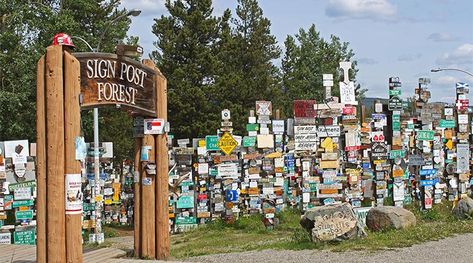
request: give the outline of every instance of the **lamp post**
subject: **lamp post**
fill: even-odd
[[[437,68],[435,69],[431,69],[431,72],[449,71],[457,71],[462,72],[472,77],[473,77],[473,73],[460,69],[454,68]]]
[[[92,192],[93,194],[94,199],[100,191],[100,173],[99,150],[99,126],[98,119],[99,115],[98,112],[98,108],[93,108],[94,124],[94,170],[95,184]],[[118,16],[112,20],[106,25],[99,38],[97,46],[94,52],[99,52],[101,43],[105,35],[109,28],[116,22],[126,17],[133,16],[138,16],[142,11],[137,9],[133,9],[128,12],[124,14]],[[95,232],[97,244],[104,240],[98,238],[98,234],[102,232],[101,227],[98,220],[98,216],[101,212],[101,209],[99,205],[96,205],[96,211],[95,209],[96,217],[96,223]],[[91,49],[90,45],[87,46]]]

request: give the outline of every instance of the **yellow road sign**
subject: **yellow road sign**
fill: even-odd
[[[238,143],[229,132],[225,132],[218,141],[217,145],[222,152],[226,155],[230,155],[230,154],[233,150],[238,144]]]

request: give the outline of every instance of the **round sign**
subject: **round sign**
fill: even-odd
[[[456,165],[455,163],[451,163],[447,165],[446,168],[447,174],[453,174],[455,171]]]

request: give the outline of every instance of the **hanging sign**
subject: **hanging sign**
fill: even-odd
[[[114,54],[100,53],[74,53],[73,55],[80,61],[81,81],[81,94],[83,95],[82,108],[90,108],[107,105],[120,105],[131,109],[135,112],[140,113],[146,116],[156,116],[156,98],[155,83],[154,79],[156,75],[154,70],[130,58]]]
[[[164,119],[144,119],[144,134],[163,134],[164,130],[165,123]]]
[[[65,214],[82,214],[82,201],[81,178],[81,174],[66,174],[65,179]]]

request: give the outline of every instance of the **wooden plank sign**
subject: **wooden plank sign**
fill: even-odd
[[[156,74],[154,70],[136,61],[126,57],[118,56],[114,54],[98,53],[74,53],[73,55],[80,61],[81,83],[81,92],[83,97],[82,104],[82,108],[90,108],[107,105],[120,105],[131,109],[135,112],[148,116],[156,116],[156,94],[154,78]]]

